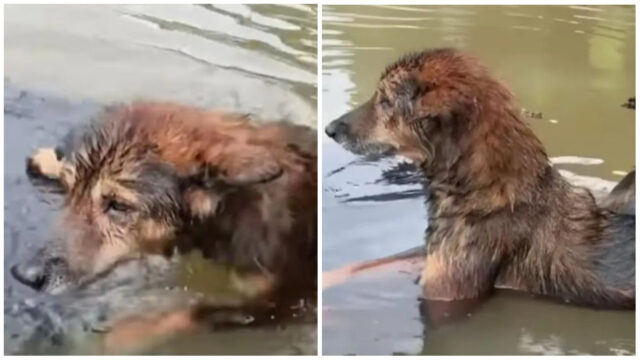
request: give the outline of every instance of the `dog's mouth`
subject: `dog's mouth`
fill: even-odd
[[[160,255],[147,255],[123,259],[115,263],[104,271],[81,278],[75,284],[74,290],[82,291],[92,293],[105,293],[113,290],[126,288],[139,289],[162,285],[166,285],[172,283],[175,274],[177,262],[176,254],[171,258]]]
[[[333,139],[346,150],[355,154],[363,156],[368,160],[375,160],[394,155],[397,153],[397,149],[393,146],[384,142],[372,141],[365,141],[349,134],[345,133],[337,133],[332,136]]]
[[[11,274],[17,281],[32,288],[40,293],[51,295],[59,295],[74,292],[83,292],[101,294],[117,289],[130,288],[141,288],[168,283],[172,280],[176,261],[175,257],[169,258],[159,255],[148,255],[140,257],[124,259],[115,263],[110,267],[99,273],[80,276],[70,273],[67,263],[60,259],[48,261],[44,271],[38,273],[34,270],[17,265],[11,268]]]
[[[357,155],[361,155],[365,157],[369,160],[373,160],[395,155],[398,150],[396,147],[384,141],[380,141],[376,139],[370,139],[367,130],[356,131],[355,128],[366,128],[366,126],[359,125],[371,110],[367,102],[356,109],[349,112],[337,119],[332,121],[325,128],[325,133],[344,148],[349,151]]]
[[[367,160],[373,161],[392,156],[397,154],[397,148],[392,145],[383,142],[369,141],[363,141],[356,139],[350,139],[345,136],[333,139],[345,149],[357,155],[363,156]]]

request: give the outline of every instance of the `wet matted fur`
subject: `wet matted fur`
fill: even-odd
[[[425,266],[420,280],[426,298],[434,300],[456,300],[484,296],[494,288],[510,288],[549,296],[563,301],[603,308],[619,308],[630,309],[635,307],[635,215],[619,213],[598,206],[592,194],[586,189],[570,185],[551,165],[542,144],[521,117],[507,88],[493,77],[475,58],[451,49],[435,49],[405,56],[385,70],[371,99],[328,125],[326,133],[351,152],[372,157],[400,153],[419,166],[424,177],[428,209],[427,250]]]
[[[87,126],[70,133],[61,146],[54,150],[40,149],[27,161],[30,174],[44,176],[59,182],[66,195],[59,226],[60,240],[52,242],[30,262],[14,267],[13,272],[22,282],[43,290],[57,292],[88,277],[104,272],[121,260],[146,254],[171,254],[176,248],[185,252],[195,248],[216,261],[233,265],[253,279],[251,287],[259,293],[289,290],[315,289],[317,269],[317,226],[316,131],[306,127],[282,123],[256,125],[245,117],[169,103],[139,102],[109,107]]]

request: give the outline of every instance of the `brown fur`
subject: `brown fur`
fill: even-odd
[[[426,180],[429,221],[427,232],[427,257],[421,281],[426,298],[436,300],[455,300],[483,296],[495,287],[511,288],[554,297],[565,301],[601,307],[630,308],[635,307],[635,217],[616,213],[598,206],[589,190],[569,185],[551,166],[542,144],[521,118],[509,91],[474,58],[449,49],[439,49],[406,56],[386,69],[373,97],[359,108],[332,122],[326,129],[327,134],[353,152],[369,156],[401,154],[409,158],[420,167]]]
[[[170,254],[175,246],[185,252],[195,247],[214,260],[231,264],[266,279],[261,282],[267,293],[291,288],[297,291],[315,288],[317,259],[316,230],[317,196],[315,131],[290,124],[255,125],[244,117],[174,104],[140,102],[106,109],[88,128],[68,138],[65,145],[57,150],[59,160],[50,156],[53,151],[40,150],[29,162],[30,173],[59,179],[67,195],[60,226],[62,230],[62,257],[68,262],[71,281],[100,273],[122,259],[150,253]]]

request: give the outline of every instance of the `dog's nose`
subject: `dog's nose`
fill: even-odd
[[[46,248],[42,248],[31,258],[11,267],[10,272],[17,281],[38,291],[52,292],[55,287],[60,287],[64,282],[70,278],[69,267],[65,259],[58,256],[52,256],[46,252]]]
[[[344,122],[339,119],[332,121],[327,127],[326,125],[325,131],[326,133],[329,137],[334,138],[339,134],[344,133],[348,130],[348,125]]]
[[[36,290],[42,289],[47,280],[47,276],[44,263],[26,263],[12,266],[10,269],[12,276],[19,282]]]

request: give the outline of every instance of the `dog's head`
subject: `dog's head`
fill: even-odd
[[[146,123],[126,118],[112,116],[98,122],[86,131],[68,156],[64,158],[60,180],[66,191],[66,199],[58,225],[60,232],[59,240],[52,241],[32,259],[14,267],[13,274],[20,281],[40,290],[58,292],[68,288],[70,284],[81,282],[109,270],[119,262],[148,254],[170,254],[180,238],[188,238],[188,231],[200,222],[213,221],[224,211],[226,199],[238,193],[253,194],[259,185],[274,180],[282,174],[282,169],[267,148],[254,144],[247,144],[244,140],[219,147],[209,144],[215,153],[203,153],[186,162],[191,165],[187,167],[163,152],[176,152],[175,148],[198,147],[187,140],[171,148],[160,140],[158,135],[149,135],[161,123]],[[165,141],[182,141],[179,137]],[[172,153],[174,157],[181,158],[181,154]]]
[[[107,271],[119,262],[148,253],[163,253],[171,240],[175,238],[182,222],[183,202],[180,178],[172,167],[159,159],[153,146],[132,141],[135,134],[132,127],[105,123],[88,129],[73,151],[65,157],[59,180],[66,192],[66,199],[54,230],[60,233],[31,258],[15,266],[12,270],[15,277],[23,283],[39,290],[52,293],[59,293],[82,281]]]
[[[326,127],[326,133],[347,149],[359,155],[377,156],[392,154],[402,154],[417,162],[428,160],[457,143],[461,136],[477,123],[478,115],[485,110],[481,107],[501,106],[505,102],[509,105],[510,94],[504,87],[490,77],[485,69],[473,58],[451,49],[436,49],[406,56],[388,67],[380,78],[376,91],[370,99],[359,107],[335,120]]]

